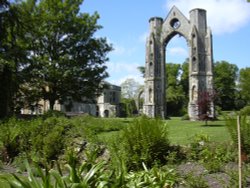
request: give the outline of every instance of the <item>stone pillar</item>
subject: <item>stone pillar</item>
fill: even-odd
[[[148,38],[147,37],[146,48],[146,52],[145,75],[145,88],[144,94],[145,92],[145,97],[143,109],[143,113],[150,117],[156,117],[160,116],[161,117],[165,116],[165,113],[163,114],[165,104],[165,100],[162,99],[163,94],[166,91],[162,88],[163,86],[162,82],[163,78],[162,78],[164,71],[162,70],[162,66],[161,62],[162,58],[161,36],[161,32],[163,20],[162,18],[154,17],[149,20],[150,26],[150,34]]]
[[[198,101],[202,100],[200,94],[203,92],[212,92],[213,88],[212,81],[213,74],[212,73],[212,63],[213,65],[212,55],[211,32],[207,27],[206,16],[206,11],[202,9],[194,9],[190,11],[190,22],[192,29],[190,38],[191,42],[190,64],[189,75],[189,105],[188,109],[190,120],[197,120],[199,113],[201,110],[199,104],[198,106]],[[212,111],[212,116],[214,116],[214,110],[210,110]],[[213,108],[213,102],[211,104],[212,108]]]

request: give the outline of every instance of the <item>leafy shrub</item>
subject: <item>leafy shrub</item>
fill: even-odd
[[[23,125],[25,122],[21,120],[18,120],[14,118],[12,118],[0,124],[1,128],[0,135],[0,155],[1,159],[5,162],[11,162],[20,152],[24,146],[23,145],[23,139],[25,139],[25,138],[22,133],[23,133],[24,130],[21,128],[25,127]]]
[[[208,144],[209,142],[210,144],[210,139],[208,135],[204,134],[196,134],[192,139],[192,141],[190,145],[190,147],[191,151],[187,153],[189,153],[189,158],[193,160],[199,160],[200,158],[200,153],[207,148]]]
[[[244,108],[240,110],[240,115],[245,116],[250,116],[250,106],[245,106]]]
[[[241,116],[240,119],[240,123],[241,141],[241,148],[243,153],[249,156],[250,154],[250,120],[246,117],[248,116]],[[238,142],[237,129],[237,121],[236,117],[232,117],[234,116],[230,117],[226,117],[226,125],[233,141],[236,146],[237,146]]]
[[[222,110],[220,106],[216,105],[215,108],[216,116],[222,115]]]
[[[64,117],[58,117],[52,116],[52,117],[32,119],[33,120],[21,120],[13,118],[5,121],[0,124],[1,128],[0,135],[0,160],[3,160],[5,162],[12,162],[15,157],[20,156],[27,156],[28,158],[41,163],[45,165],[53,160],[57,160],[60,155],[64,154],[65,150],[69,149],[73,147],[72,143],[77,140],[89,140],[87,141],[95,143],[99,142],[96,135],[102,132],[116,131],[121,129],[125,126],[121,126],[121,122],[114,119],[106,120],[95,118],[88,116],[80,117],[76,117],[68,119]]]
[[[223,166],[228,162],[234,160],[235,155],[234,154],[233,149],[230,145],[226,145],[214,143],[210,142],[210,137],[205,134],[199,134],[195,136],[193,141],[190,145],[190,151],[187,151],[188,155],[189,155],[189,159],[197,161],[201,163],[205,166],[208,171],[212,173],[221,171]]]
[[[135,169],[142,169],[142,162],[144,162],[147,166],[151,167],[157,163],[162,163],[166,162],[166,156],[168,155],[170,148],[168,137],[168,133],[167,128],[163,121],[156,119],[150,119],[145,117],[141,117],[136,119],[124,129],[119,137],[115,138],[111,146],[111,150],[114,158],[119,162],[124,161],[126,166],[128,170]]]
[[[49,110],[43,114],[43,118],[45,119],[51,117],[65,117],[65,113],[61,111],[55,110]]]
[[[60,154],[62,154],[64,150],[63,150],[66,146],[67,142],[65,142],[65,138],[67,137],[67,133],[68,133],[72,126],[72,125],[69,120],[65,118],[60,118],[52,117],[45,120],[38,119],[40,120],[33,121],[33,125],[34,129],[32,133],[31,132],[31,137],[32,153],[33,157],[40,158],[40,157],[46,161],[56,160]]]
[[[182,116],[181,120],[190,120],[190,118],[188,114],[186,114]]]
[[[214,173],[222,171],[222,169],[226,163],[233,160],[236,155],[234,155],[234,152],[230,150],[230,147],[216,144],[217,145],[213,144],[210,145],[200,153],[200,159],[199,161],[203,163],[205,167],[210,173]]]

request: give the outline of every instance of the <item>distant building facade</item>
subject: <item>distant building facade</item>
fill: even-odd
[[[54,110],[62,111],[63,112],[69,115],[73,115],[88,114],[93,116],[102,117],[119,117],[120,115],[121,92],[121,87],[119,86],[113,85],[107,82],[104,82],[105,85],[107,85],[107,88],[103,90],[103,92],[94,100],[83,99],[84,102],[80,102],[74,101],[69,97],[69,99],[62,104],[59,104],[57,100],[55,104],[54,106]],[[49,101],[40,100],[35,107],[29,108],[25,108],[21,109],[21,113],[24,114],[42,114],[49,110]]]
[[[106,90],[105,88],[103,92],[97,99],[97,116],[104,117],[118,117],[120,116],[120,112],[121,94],[121,87],[119,86],[109,84],[105,83],[109,86],[108,87]]]

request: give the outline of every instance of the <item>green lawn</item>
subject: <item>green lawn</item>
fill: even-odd
[[[193,136],[197,134],[208,134],[211,139],[211,141],[218,142],[231,142],[231,139],[228,131],[223,120],[213,121],[209,121],[207,126],[205,126],[205,122],[195,121],[191,121],[181,120],[180,118],[172,117],[171,119],[166,121],[168,126],[169,126],[169,138],[171,142],[171,143],[176,144],[184,145],[190,143],[190,141],[192,141]]]
[[[199,134],[208,134],[211,139],[211,141],[216,142],[231,142],[231,139],[228,131],[223,120],[213,121],[209,121],[207,126],[205,126],[205,122],[199,121],[191,121],[183,120],[182,121],[180,117],[171,117],[171,119],[170,120],[166,120],[166,123],[169,128],[169,138],[172,144],[186,145],[191,142],[194,135]],[[119,131],[114,131],[110,132],[103,132],[98,135],[101,140],[105,140],[116,135]],[[125,125],[134,120],[132,119],[134,118],[121,118],[120,121]]]

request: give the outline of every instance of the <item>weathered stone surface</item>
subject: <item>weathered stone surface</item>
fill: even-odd
[[[190,119],[193,120],[198,119],[199,107],[197,103],[199,99],[199,93],[203,91],[213,91],[213,65],[212,38],[212,34],[210,30],[207,26],[206,15],[206,11],[202,9],[194,9],[190,11],[190,18],[189,20],[174,6],[169,13],[165,20],[158,17],[154,17],[149,20],[150,28],[150,32],[146,44],[145,80],[145,97],[143,109],[143,113],[150,117],[160,117],[164,118],[168,115],[166,114],[165,91],[166,91],[165,50],[166,46],[173,37],[178,34],[184,37],[187,42],[189,50],[189,64],[190,62],[189,71],[189,100],[188,111]],[[211,117],[214,117],[213,103],[211,105]]]

